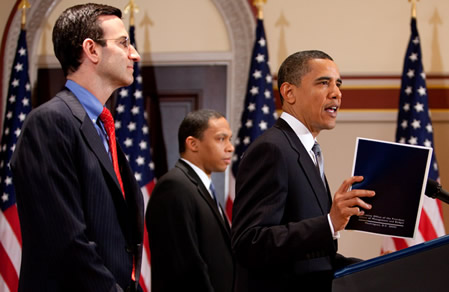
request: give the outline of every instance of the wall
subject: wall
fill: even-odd
[[[16,2],[16,0],[3,0],[1,4],[0,5],[1,9],[0,10],[0,30],[3,34],[4,29],[8,20],[9,15],[10,15],[13,8]],[[3,39],[3,35],[2,33],[2,37],[1,40]]]
[[[385,0],[370,1],[366,0],[345,0],[337,1],[325,0],[309,1],[287,0],[268,0],[264,9],[265,26],[271,60],[271,70],[276,73],[281,61],[289,54],[299,50],[318,48],[329,53],[338,63],[342,74],[370,74],[374,75],[391,74],[400,74],[405,51],[410,32],[410,3],[406,0],[395,1]],[[136,4],[140,7],[140,11],[136,16],[136,26],[145,32],[137,35],[138,44],[145,44],[149,40],[150,45],[140,49],[142,53],[192,52],[228,51],[230,47],[225,25],[219,13],[210,0],[195,0],[141,1],[137,0]],[[449,22],[443,21],[449,18],[449,1],[427,0],[418,2],[417,9],[418,28],[421,35],[424,65],[427,74],[434,73],[440,74],[449,72],[449,56],[443,52],[449,52],[449,41],[444,37],[449,31]],[[49,31],[59,13],[65,8],[81,1],[63,0],[56,7],[48,19],[49,26],[43,31]],[[100,1],[123,9],[128,1],[121,0]],[[45,53],[51,54],[52,50],[51,43],[47,42]]]
[[[365,78],[357,83],[343,82],[348,88],[356,86],[370,90],[381,88],[399,89],[399,78],[386,81],[373,78],[377,76],[399,76],[402,70],[404,55],[410,32],[410,3],[406,0],[395,1],[387,0],[343,0],[339,1],[325,0],[308,1],[288,0],[268,0],[265,6],[265,26],[271,61],[272,73],[276,72],[281,61],[288,55],[299,50],[316,48],[328,52],[336,61],[343,76],[361,76]],[[136,15],[137,39],[141,53],[145,54],[230,52],[231,44],[226,22],[211,0],[146,0],[136,0],[141,12]],[[351,174],[355,137],[360,136],[393,141],[396,124],[396,113],[394,109],[379,109],[365,108],[352,111],[342,111],[336,129],[322,133],[319,138],[326,160],[326,172],[329,179],[331,190],[335,191],[343,180]],[[428,75],[442,75],[433,85],[446,90],[449,71],[449,20],[449,1],[426,0],[418,2],[418,27],[421,37],[424,67]],[[352,232],[343,232],[340,242],[340,251],[344,254],[368,259],[379,254],[382,237]],[[443,185],[449,186],[449,154],[444,151],[449,142],[449,121],[447,107],[433,112],[434,118],[436,152],[440,167],[440,173]],[[43,25],[39,48],[39,55],[51,56],[52,50],[49,39],[52,25],[58,14],[65,8],[80,1],[64,0],[59,3]],[[2,32],[8,15],[15,0],[3,0],[0,6],[0,29]],[[123,9],[127,1],[103,1]],[[449,211],[445,206],[446,224],[449,228]],[[238,125],[233,124],[234,131]],[[40,3],[36,0],[32,4]]]
[[[280,49],[285,45],[288,53],[304,49],[319,48],[329,53],[338,63],[343,74],[399,74],[402,69],[402,62],[410,32],[410,16],[411,4],[406,0],[379,0],[375,1],[361,0],[342,0],[338,1],[322,0],[312,1],[280,0],[272,1],[268,0],[265,9],[265,23],[267,31],[268,43],[272,58],[272,69],[278,69]],[[417,11],[418,29],[420,33],[424,59],[424,66],[428,73],[438,73],[449,72],[449,55],[444,52],[449,52],[449,43],[445,37],[449,31],[449,22],[445,21],[449,16],[449,1],[426,0],[417,2]],[[285,31],[285,44],[280,40],[280,34],[283,27]],[[289,25],[280,25],[286,21],[280,21],[282,14]]]
[[[179,0],[170,0],[166,1],[135,1],[139,8],[139,12],[135,14],[136,38],[140,54],[148,53],[201,52],[230,51],[230,46],[225,25],[215,5],[209,0],[191,0],[187,1]],[[51,30],[57,18],[63,10],[75,4],[82,2],[71,0],[63,0],[56,5],[47,22],[43,28],[43,33],[49,36],[48,40],[51,40]],[[40,43],[40,55],[52,55],[53,49],[51,41],[48,41],[44,44]],[[123,10],[129,1],[117,0],[109,1],[96,1],[96,3],[102,3],[114,6]],[[123,14],[124,23],[129,24],[129,14]]]

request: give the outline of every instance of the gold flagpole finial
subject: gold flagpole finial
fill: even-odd
[[[138,13],[139,11],[139,7],[135,4],[134,0],[130,0],[130,1],[126,7],[125,6],[124,12],[126,15],[129,11],[130,15],[130,26],[134,26],[135,22],[134,15],[134,13]]]
[[[25,30],[26,20],[26,9],[29,9],[31,6],[28,0],[23,0],[19,3],[18,8],[18,10],[22,10],[21,26],[23,30],[24,28]]]
[[[268,1],[266,0],[255,0],[253,1],[254,7],[255,5],[258,11],[258,13],[257,18],[259,19],[263,19],[263,5]]]
[[[411,9],[412,18],[416,18],[416,2],[420,0],[409,0],[407,1],[412,3],[412,11]]]

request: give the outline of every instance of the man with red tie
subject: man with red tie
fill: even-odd
[[[121,10],[110,6],[97,4],[84,4],[66,9],[56,22],[53,32],[54,51],[67,78],[66,87],[49,101],[32,111],[25,122],[11,162],[23,240],[21,268],[19,282],[19,291],[136,291],[141,289],[138,284],[142,249],[144,219],[142,195],[124,154],[115,140],[114,122],[111,113],[104,105],[115,89],[133,83],[133,64],[141,59],[131,42],[121,18]]]

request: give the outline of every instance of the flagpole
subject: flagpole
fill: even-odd
[[[416,2],[420,0],[409,0],[407,1],[412,3],[411,15],[413,19],[414,17],[416,20]]]
[[[262,20],[264,18],[263,15],[263,5],[268,1],[266,0],[255,0],[253,1],[254,7],[255,5],[258,11],[257,16],[258,19]]]
[[[134,12],[138,13],[139,11],[139,7],[135,4],[134,0],[130,0],[130,1],[127,6],[126,6],[124,10],[125,14],[130,13],[130,26],[134,26],[135,25],[135,21]]]
[[[18,10],[22,10],[21,25],[21,27],[24,31],[26,24],[26,9],[29,9],[31,6],[28,0],[23,0],[19,3],[18,8]]]

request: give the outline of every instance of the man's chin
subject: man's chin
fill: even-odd
[[[331,130],[335,128],[335,124],[334,126],[325,128],[322,130]]]
[[[216,168],[214,171],[215,172],[225,172],[227,168],[228,165],[224,165],[226,166],[221,166]]]
[[[335,128],[336,124],[336,117],[335,119],[329,120],[324,124],[326,125],[323,125],[323,129],[325,129],[330,130]]]
[[[123,88],[121,87],[126,87],[130,86],[133,82],[132,81],[130,82],[118,82],[116,85],[116,89]]]

